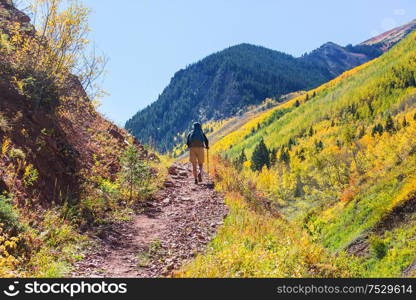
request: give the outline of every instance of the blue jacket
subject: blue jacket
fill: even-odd
[[[202,128],[200,123],[194,123],[194,128],[192,132],[188,134],[187,141],[187,145],[189,148],[194,147],[204,147],[208,148],[209,146],[209,142],[205,134],[203,133]]]

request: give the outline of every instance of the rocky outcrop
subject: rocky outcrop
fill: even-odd
[[[12,0],[0,0],[0,20],[15,20],[24,23],[28,23],[30,22],[30,18],[24,13],[13,6]]]

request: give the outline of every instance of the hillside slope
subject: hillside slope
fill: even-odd
[[[310,89],[324,83],[346,71],[379,56],[394,43],[383,44],[371,43],[342,47],[333,43],[327,43],[321,47],[310,53],[298,58],[276,51],[248,44],[234,46],[209,56],[198,62],[176,73],[167,87],[155,102],[132,117],[124,126],[135,136],[145,143],[151,143],[160,151],[164,152],[172,150],[177,144],[184,142],[178,136],[191,127],[193,121],[207,121],[228,119],[250,106],[259,104],[268,97],[278,99],[283,95],[297,91]],[[406,26],[386,34],[387,38],[394,34],[395,40],[403,37],[409,33]]]
[[[414,238],[416,231],[415,213],[416,133],[416,33],[414,32],[381,57],[350,71],[322,86],[275,108],[253,119],[215,144],[212,150],[239,171],[225,181],[231,186],[250,186],[255,188],[260,196],[270,200],[269,208],[279,211],[293,224],[297,224],[299,230],[306,230],[311,238],[327,248],[335,255],[350,255],[350,268],[355,269],[359,266],[360,276],[380,277],[401,276],[415,276],[416,256]],[[202,277],[204,265],[193,266]],[[210,253],[211,262],[215,264],[217,253]],[[257,149],[264,149],[264,143],[267,149],[267,156]]]
[[[103,118],[95,109],[78,78],[65,70],[53,73],[50,68],[39,63],[37,69],[33,69],[32,50],[40,46],[38,36],[26,15],[14,8],[8,0],[0,0],[0,277],[58,277],[67,275],[73,263],[81,258],[88,236],[80,234],[104,224],[110,224],[122,218],[138,203],[146,201],[157,183],[156,169],[149,170],[153,161],[158,159],[149,153],[129,134]],[[125,157],[137,156],[141,164],[141,174],[150,174],[143,177],[139,191],[123,177],[122,166],[130,170]],[[52,51],[38,51],[39,57],[46,60]],[[65,17],[75,17],[69,12],[64,12]]]

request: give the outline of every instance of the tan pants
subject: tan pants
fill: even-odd
[[[204,148],[202,147],[191,147],[190,150],[190,162],[194,165],[203,165],[205,160]]]

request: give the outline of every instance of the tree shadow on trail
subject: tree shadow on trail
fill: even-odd
[[[213,190],[215,188],[215,184],[214,182],[211,182],[207,183],[202,183],[199,185],[207,189]]]

